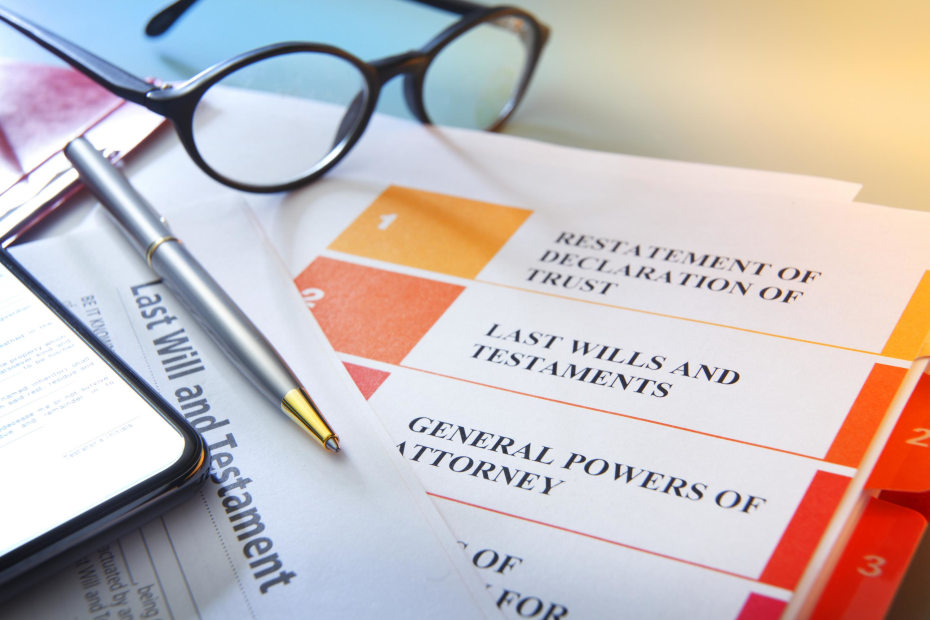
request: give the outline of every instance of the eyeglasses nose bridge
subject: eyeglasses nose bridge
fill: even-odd
[[[415,118],[424,123],[430,122],[423,105],[421,90],[426,69],[432,59],[431,55],[416,51],[409,51],[405,53],[373,61],[369,64],[375,71],[379,87],[383,87],[387,82],[398,76],[404,76],[403,87],[404,97],[408,108]]]
[[[430,59],[428,55],[415,51],[410,51],[405,53],[373,61],[370,64],[376,71],[379,82],[382,86],[392,79],[400,75],[415,75],[424,71]]]

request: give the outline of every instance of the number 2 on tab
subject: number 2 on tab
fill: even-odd
[[[301,295],[308,309],[314,308],[316,302],[324,297],[324,291],[318,288],[307,288],[301,290]]]
[[[381,230],[386,230],[397,218],[397,214],[379,214],[380,222],[377,229]]]
[[[918,427],[912,430],[917,434],[904,442],[908,444],[926,448],[929,447],[928,440],[930,440],[930,429]]]

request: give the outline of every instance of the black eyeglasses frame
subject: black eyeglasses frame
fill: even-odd
[[[114,94],[164,117],[171,122],[185,150],[199,168],[215,180],[235,189],[257,193],[268,193],[292,190],[313,182],[337,164],[359,140],[374,112],[382,87],[394,77],[404,76],[403,90],[406,103],[415,118],[425,124],[432,124],[423,102],[423,82],[430,63],[451,42],[478,25],[510,18],[519,18],[530,30],[521,34],[527,46],[527,60],[513,97],[489,131],[501,129],[525,94],[549,34],[549,29],[528,12],[512,6],[486,6],[458,0],[414,0],[417,2],[462,15],[461,19],[450,25],[419,49],[369,62],[363,61],[345,50],[326,44],[295,42],[276,43],[237,55],[204,70],[186,81],[175,84],[156,84],[139,78],[48,30],[0,7],[0,20],[10,25]],[[366,90],[361,101],[352,102],[356,115],[327,156],[303,175],[290,181],[271,185],[258,185],[241,182],[218,173],[203,160],[196,146],[193,134],[193,119],[195,110],[206,90],[229,74],[257,61],[293,52],[315,52],[333,55],[355,66],[365,81]]]

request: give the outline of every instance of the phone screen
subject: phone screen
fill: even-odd
[[[148,400],[5,265],[0,262],[0,483],[3,487],[3,513],[0,530],[0,557],[177,464],[185,453],[186,440],[183,434]]]

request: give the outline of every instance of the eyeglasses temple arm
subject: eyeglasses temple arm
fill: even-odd
[[[144,103],[146,93],[154,88],[151,84],[100,58],[88,51],[4,8],[0,7],[0,20],[8,24],[69,64],[105,88],[123,98],[136,103]]]
[[[465,15],[474,11],[488,9],[489,6],[476,3],[465,0],[410,0],[417,3],[426,5],[449,12],[461,15]]]
[[[152,17],[146,25],[145,30],[146,35],[152,37],[160,36],[173,26],[178,19],[197,1],[195,0],[178,0],[165,8]]]
[[[484,5],[464,0],[410,0],[410,1],[430,6],[434,8],[461,15],[466,15],[475,11],[491,9],[490,5]],[[545,45],[550,34],[550,28],[545,24],[533,18],[539,28],[541,36],[541,44]]]
[[[178,0],[162,10],[150,19],[145,28],[145,35],[152,37],[160,36],[172,27],[176,22],[197,0]],[[464,0],[412,0],[412,1],[460,15],[464,15],[471,12],[488,8],[488,6]]]

